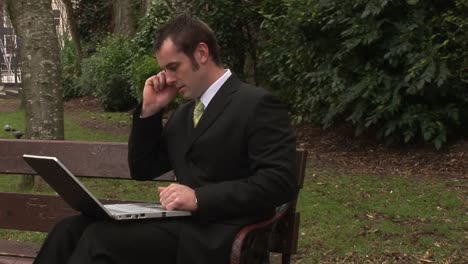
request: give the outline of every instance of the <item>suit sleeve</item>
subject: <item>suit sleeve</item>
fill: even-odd
[[[249,178],[208,185],[195,189],[198,202],[198,215],[201,220],[220,220],[235,217],[240,217],[271,212],[273,208],[293,199],[297,193],[297,185],[294,175],[296,162],[295,137],[289,122],[287,108],[275,97],[270,94],[265,94],[258,102],[252,115],[247,124],[245,140],[247,145],[250,170],[252,174]]]
[[[133,115],[133,122],[128,145],[128,159],[131,177],[136,180],[150,180],[159,176],[170,170],[171,166],[168,158],[167,149],[163,134],[162,123],[162,113],[158,113],[152,116],[145,118],[140,118],[141,104],[135,111]]]

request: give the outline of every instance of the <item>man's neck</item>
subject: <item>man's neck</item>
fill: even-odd
[[[225,73],[225,69],[221,67],[217,66],[218,67],[214,67],[212,71],[208,73],[208,79],[207,77],[208,84],[207,88],[213,84],[215,82]]]

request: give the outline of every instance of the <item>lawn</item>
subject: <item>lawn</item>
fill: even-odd
[[[301,223],[299,247],[299,253],[295,258],[295,263],[458,263],[467,263],[468,242],[467,209],[467,182],[460,179],[430,178],[377,175],[346,174],[324,169],[318,170],[309,166],[307,170],[305,183],[300,195],[298,207],[301,213]],[[148,200],[156,200],[156,185],[123,180],[102,180],[84,179],[84,183],[100,197]],[[66,114],[65,128],[66,138],[72,140],[107,141],[125,142],[128,136],[124,133],[106,132],[82,126],[76,119]],[[128,114],[104,113],[100,112],[92,113],[80,113],[81,117],[115,124],[128,121]],[[33,241],[41,241],[45,235],[41,233],[0,230],[0,237],[4,238]],[[9,124],[23,131],[24,115],[20,110],[16,112],[0,113],[0,125]],[[19,178],[15,176],[0,176],[0,191],[15,191]],[[1,130],[0,138],[11,138],[12,135]],[[50,188],[42,192],[51,193]]]
[[[299,200],[299,208],[302,214],[302,221],[300,233],[300,251],[303,255],[299,263],[317,263],[321,262],[338,263],[363,263],[368,260],[372,263],[394,262],[411,263],[423,262],[452,263],[466,263],[467,242],[467,222],[466,183],[456,179],[437,179],[402,177],[390,177],[370,175],[355,175],[337,174],[330,171],[316,171],[309,167],[307,174],[307,178]]]

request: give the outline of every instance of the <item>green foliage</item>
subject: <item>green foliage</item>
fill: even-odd
[[[261,17],[257,14],[258,6],[254,1],[239,2],[237,1],[213,0],[189,1],[178,1],[171,6],[167,6],[169,1],[157,0],[153,4],[149,12],[140,22],[139,30],[136,36],[136,41],[141,48],[146,52],[152,52],[152,45],[155,33],[159,27],[176,14],[184,12],[193,14],[200,18],[210,25],[217,36],[221,51],[222,62],[234,71],[239,77],[244,79],[254,74],[255,70],[246,69],[248,59],[255,65],[256,61],[256,32],[259,26]]]
[[[99,42],[100,39],[108,33],[112,31],[113,23],[112,19],[113,13],[113,6],[112,1],[104,0],[79,0],[74,2],[74,11],[78,28],[78,33],[82,42],[83,50],[85,54],[91,54],[96,50],[96,46]]]
[[[80,67],[79,62],[76,57],[75,48],[71,40],[65,39],[64,47],[61,51],[62,80],[63,96],[64,99],[67,100],[81,96],[80,89],[78,85],[77,85],[80,72],[79,69]]]
[[[98,45],[96,53],[82,62],[82,74],[80,80],[80,84],[83,94],[94,94],[99,100],[101,105],[105,110],[112,111],[118,111],[127,110],[136,103],[135,99],[132,95],[131,89],[131,85],[126,74],[128,65],[133,57],[136,49],[134,45],[128,38],[121,36],[110,36]]]
[[[241,79],[245,79],[252,74],[246,67],[247,60],[251,60],[255,65],[256,61],[256,31],[259,26],[261,17],[257,13],[258,5],[253,1],[241,1],[209,0],[203,1],[185,1],[185,10],[191,11],[211,26],[217,37],[221,50],[222,61]]]
[[[130,81],[131,87],[132,96],[139,101],[142,101],[143,90],[146,79],[153,75],[154,75],[160,71],[154,56],[146,55],[136,57],[128,67],[127,75]]]
[[[261,58],[264,82],[276,90],[289,101],[298,121],[316,121],[328,127],[338,122],[346,121],[355,125],[357,135],[367,130],[376,131],[377,135],[390,143],[417,141],[429,142],[440,148],[450,136],[461,132],[461,125],[468,120],[468,91],[467,87],[468,43],[468,6],[464,0],[444,1],[430,1],[364,0],[338,1],[298,0],[294,1],[283,1],[273,9],[264,9],[265,21],[262,26],[263,42]]]
[[[213,1],[173,1],[155,0],[150,10],[141,20],[134,42],[136,46],[133,57],[122,63],[127,70],[126,74],[106,76],[107,86],[131,86],[132,97],[141,98],[142,84],[146,78],[157,71],[150,56],[155,31],[170,18],[181,12],[193,13],[211,25],[219,40],[223,62],[241,78],[270,88],[280,95],[290,106],[297,122],[310,121],[329,127],[341,122],[350,122],[355,126],[357,135],[366,132],[374,133],[388,143],[429,142],[440,148],[451,137],[464,133],[468,119],[468,96],[467,81],[468,54],[467,5],[463,0],[435,1],[370,0],[330,1],[311,0]],[[86,76],[98,76],[94,69],[101,68],[103,61],[94,56],[86,61]],[[80,82],[80,94],[97,93],[96,79]],[[108,6],[81,0],[80,5],[89,5],[98,10],[107,10]],[[96,36],[107,30],[97,26],[91,35]],[[114,89],[109,89],[106,94],[113,96]],[[71,85],[70,93],[74,91]]]
[[[156,31],[166,22],[172,17],[174,13],[173,8],[167,5],[166,1],[158,0],[159,1],[154,1],[150,8],[145,17],[140,20],[138,31],[135,37],[135,41],[140,48],[140,53],[144,54],[149,53],[154,53],[152,48]]]

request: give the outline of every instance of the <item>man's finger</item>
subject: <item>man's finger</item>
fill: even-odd
[[[158,92],[160,89],[160,81],[157,75],[156,74],[153,78],[152,76],[151,82],[152,80],[152,87],[154,91]]]
[[[160,198],[164,200],[166,199],[176,191],[170,186],[167,187],[164,187],[164,191],[163,189],[160,193]]]
[[[160,72],[160,74],[158,74],[159,84],[159,89],[160,91],[164,89],[166,86],[166,77],[164,72]]]

